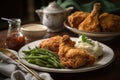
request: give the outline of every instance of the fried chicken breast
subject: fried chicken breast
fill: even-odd
[[[102,13],[99,18],[100,18],[100,24],[102,28],[102,31],[105,32],[119,32],[120,30],[120,16],[112,14],[106,13]]]
[[[91,13],[79,11],[77,11],[75,12],[69,16],[68,17],[68,22],[70,26],[71,27],[78,28],[78,25]]]
[[[39,44],[39,47],[42,48],[53,51],[54,52],[58,53],[59,49],[59,45],[62,38],[62,37],[58,35],[59,36],[55,36],[43,41]]]
[[[59,56],[62,66],[63,64],[65,67],[72,68],[78,68],[85,65],[90,65],[94,64],[95,60],[96,62],[96,57],[92,55],[91,55],[86,51],[82,49],[78,48],[75,48],[74,46],[75,42],[71,40],[69,36],[65,35],[62,37],[62,38],[59,48],[58,56]]]

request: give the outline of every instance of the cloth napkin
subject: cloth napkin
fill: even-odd
[[[4,80],[38,80],[33,76],[31,76],[33,75],[29,73],[24,69],[25,68],[21,66],[16,62],[12,59],[1,52],[0,53],[0,73],[10,78]],[[45,72],[38,72],[39,76],[41,77],[45,80],[53,80],[53,79],[50,75],[49,73]],[[14,51],[15,55],[17,52]]]
[[[105,12],[111,13],[119,15],[120,14],[120,10],[119,3],[117,4],[114,3],[109,0],[91,0],[91,2],[82,4],[81,2],[80,4],[80,0],[57,0],[57,3],[63,8],[67,8],[69,6],[73,6],[75,11],[80,11],[78,10],[86,12],[91,12],[93,8],[94,3],[99,2],[101,3],[101,7],[102,7],[101,11],[102,13]]]

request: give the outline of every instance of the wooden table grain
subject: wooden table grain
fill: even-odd
[[[77,73],[54,73],[50,72],[50,74],[54,79],[55,80],[120,80],[120,37],[117,37],[111,40],[101,42],[113,49],[115,56],[115,58],[113,62],[109,65],[103,68],[96,70],[87,72]],[[78,37],[78,35],[73,33],[70,31],[66,29],[65,29],[60,32],[52,33],[48,33],[42,38],[47,38],[57,35],[62,35],[67,34],[72,37]],[[7,45],[6,47],[5,42],[6,38],[7,30],[1,30],[0,33],[0,48],[7,48]],[[2,76],[0,75],[0,77],[4,77]]]

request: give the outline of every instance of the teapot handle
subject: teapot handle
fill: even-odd
[[[43,17],[43,10],[38,9],[36,10],[35,11],[39,17],[40,21],[40,23],[42,23]]]
[[[69,15],[74,8],[75,7],[70,7],[66,8],[67,15]]]

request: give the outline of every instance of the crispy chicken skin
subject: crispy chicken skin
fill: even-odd
[[[104,14],[101,14],[99,18],[100,18],[100,24],[102,28],[102,31],[105,32],[119,32],[120,30],[120,16],[112,14],[106,13],[102,13]]]
[[[77,11],[75,12],[69,16],[68,17],[68,22],[71,28],[72,27],[78,28],[78,25],[91,13],[79,11]]]
[[[66,35],[65,34],[62,38],[59,48],[59,50],[58,54],[62,65],[66,66],[64,67],[72,68],[76,68],[86,65],[90,65],[94,64],[95,60],[96,62],[96,57],[92,55],[91,55],[84,50],[79,48],[75,48],[74,46],[75,42],[71,40],[70,41],[70,37]]]
[[[100,3],[95,3],[92,11],[86,19],[83,19],[85,20],[81,22],[78,27],[79,30],[82,30],[90,32],[101,32],[101,30],[99,24],[99,15],[100,7],[101,9]]]
[[[39,44],[39,47],[42,48],[50,50],[54,52],[58,53],[59,49],[59,45],[62,38],[62,37],[58,35],[59,36],[55,36],[43,41]]]
[[[99,14],[99,13],[102,8],[101,9],[101,4],[98,2],[94,4],[93,9],[91,12],[91,13],[79,11],[77,11],[73,13],[69,16],[68,17],[68,25],[73,28],[77,28],[78,30],[82,30],[88,32],[120,32],[120,17],[119,15],[111,14],[106,12]]]

